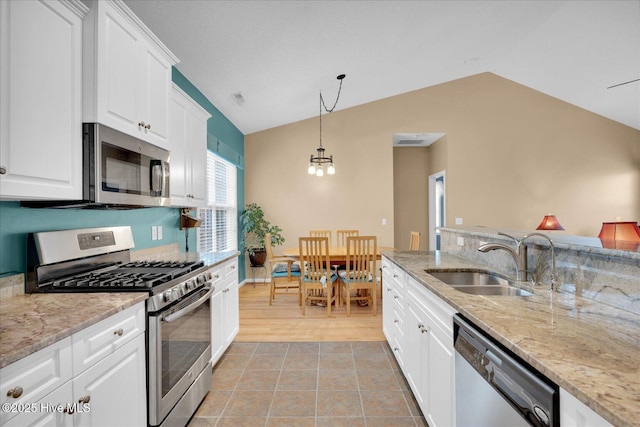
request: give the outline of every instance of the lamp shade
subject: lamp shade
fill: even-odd
[[[536,229],[539,230],[564,230],[564,229],[559,222],[555,215],[554,215],[548,214],[550,215],[545,215],[541,222]]]
[[[598,236],[600,239],[607,240],[621,240],[635,242],[640,242],[640,229],[638,226],[637,222],[603,222],[601,231]]]

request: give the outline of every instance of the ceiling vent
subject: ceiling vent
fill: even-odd
[[[242,94],[242,92],[236,92],[231,94],[232,99],[240,106],[242,106],[245,102],[245,100]]]
[[[444,133],[397,133],[393,135],[393,147],[425,147],[429,146],[446,134]]]

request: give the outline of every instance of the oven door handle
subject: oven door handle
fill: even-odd
[[[168,323],[178,319],[194,310],[207,301],[213,293],[216,287],[212,286],[207,293],[192,304],[189,305],[183,309],[169,315],[163,316],[161,318],[162,321]]]

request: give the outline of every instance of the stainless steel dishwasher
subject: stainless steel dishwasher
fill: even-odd
[[[456,421],[457,426],[490,427],[542,426],[559,427],[559,387],[533,368],[522,362],[514,354],[503,348],[462,316],[457,313],[454,317],[454,345],[455,349]]]

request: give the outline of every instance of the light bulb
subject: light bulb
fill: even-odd
[[[313,163],[310,163],[308,167],[308,174],[310,175],[314,175],[316,173],[316,169]]]
[[[333,163],[330,163],[328,166],[327,173],[330,175],[334,175],[335,173],[335,169]]]
[[[318,165],[316,169],[316,176],[321,177],[322,177],[324,173],[321,165]]]

